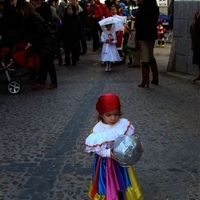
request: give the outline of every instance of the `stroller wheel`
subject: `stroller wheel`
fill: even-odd
[[[21,86],[19,82],[14,80],[13,80],[8,83],[7,88],[8,92],[12,94],[18,94],[20,92],[21,88]]]

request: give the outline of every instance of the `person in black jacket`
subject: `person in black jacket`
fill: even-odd
[[[76,13],[80,18],[82,24],[81,39],[80,38],[81,46],[81,55],[85,55],[87,53],[87,49],[86,34],[86,29],[88,26],[87,9],[83,2],[78,2],[78,0],[71,0],[70,3],[70,4],[75,6],[76,8]]]
[[[32,5],[28,2],[25,2],[21,4],[21,12],[25,19],[25,33],[27,40],[28,41],[26,46],[25,49],[29,49],[35,53],[39,54],[40,58],[40,62],[41,62],[38,74],[38,79],[37,84],[36,84],[31,88],[34,89],[44,89],[45,87],[45,83],[47,76],[47,72],[49,73],[51,80],[51,84],[46,88],[49,89],[53,89],[57,87],[57,79],[56,72],[54,64],[54,56],[56,52],[53,51],[53,49],[48,51],[49,52],[44,52],[45,47],[47,46],[47,42],[44,41],[52,41],[56,38],[54,36],[45,22],[35,10]]]
[[[150,82],[153,84],[158,85],[158,71],[156,62],[153,51],[154,49],[155,40],[157,39],[157,25],[159,13],[159,8],[157,4],[156,0],[137,0],[140,5],[137,13],[136,20],[134,25],[136,29],[136,35],[138,42],[142,64],[142,83],[137,86],[141,87],[145,87],[145,86],[149,87],[149,69],[151,66],[151,68],[153,75],[153,80]]]
[[[7,46],[11,49],[18,43],[21,38],[21,36],[23,32],[23,18],[18,8],[17,7],[17,0],[7,0],[5,4],[6,20],[7,38]]]
[[[47,24],[50,24],[52,16],[51,14],[51,10],[50,5],[45,2],[46,1],[40,0],[30,0],[30,2],[34,8],[36,12],[40,14],[40,15]]]
[[[80,51],[80,40],[82,32],[82,26],[81,21],[79,17],[76,13],[76,7],[73,5],[68,5],[66,8],[66,12],[65,12],[62,24],[61,31],[62,38],[64,46],[65,56],[65,64],[63,65],[67,66],[71,65],[71,61],[70,56],[71,54],[72,61],[72,65],[75,66],[79,57]]]

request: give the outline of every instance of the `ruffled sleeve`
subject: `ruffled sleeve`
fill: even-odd
[[[109,147],[109,144],[113,143],[117,137],[118,138],[121,135],[125,135],[125,134],[129,135],[133,135],[134,133],[134,128],[130,122],[126,119],[120,119],[115,125],[111,126],[108,126],[108,124],[106,129],[103,128],[103,126],[106,126],[101,122],[100,122],[94,127],[93,131],[86,139],[85,143],[86,147],[85,150],[87,153],[94,152],[104,157],[110,157],[110,151],[108,151]]]

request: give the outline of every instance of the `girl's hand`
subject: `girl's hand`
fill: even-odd
[[[113,148],[111,148],[111,158],[116,161],[118,162],[118,161],[117,157],[113,154]]]
[[[29,49],[32,45],[31,43],[28,43],[25,48],[25,49]]]

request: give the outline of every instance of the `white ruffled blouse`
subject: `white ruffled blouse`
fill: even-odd
[[[135,130],[131,122],[124,118],[120,118],[118,122],[116,124],[112,125],[105,124],[101,121],[96,124],[93,129],[93,131],[86,139],[85,144],[86,146],[85,151],[88,153],[93,152],[103,157],[111,157],[110,153],[110,149],[113,145],[116,138],[117,138],[121,135],[130,135],[128,136],[134,135],[135,131]]]

